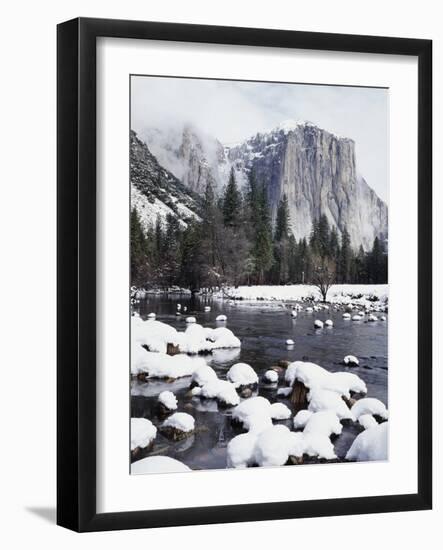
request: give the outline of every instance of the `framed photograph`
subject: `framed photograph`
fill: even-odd
[[[432,387],[431,383],[432,309],[431,279],[432,43],[427,40],[80,18],[58,25],[58,524],[76,532],[428,509],[432,507]]]

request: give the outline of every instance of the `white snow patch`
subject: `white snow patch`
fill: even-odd
[[[279,402],[274,402],[276,403],[271,404],[270,409],[271,418],[275,420],[282,420],[289,419],[291,415],[291,412],[289,408],[284,404]]]
[[[158,401],[165,406],[165,408],[171,411],[176,410],[178,405],[177,399],[175,395],[170,391],[165,391],[161,392],[158,397]]]
[[[369,414],[370,415],[375,415],[379,416],[383,419],[387,420],[389,415],[386,406],[379,400],[375,398],[371,398],[363,398],[359,400],[353,405],[351,410],[355,418],[359,419],[363,415]]]
[[[131,474],[139,475],[139,474],[162,473],[174,473],[192,471],[189,467],[177,460],[169,457],[161,456],[151,456],[132,463],[131,468]]]
[[[258,383],[258,378],[257,374],[251,366],[245,363],[236,363],[231,367],[227,373],[227,379],[237,388],[246,385],[252,385]]]
[[[303,429],[306,425],[311,416],[314,414],[312,411],[305,409],[301,409],[295,416],[293,420],[293,425],[295,429]]]
[[[267,370],[264,375],[264,380],[269,383],[273,384],[278,382],[279,377],[277,372],[271,369],[269,370]]]
[[[198,395],[208,399],[215,399],[228,406],[234,406],[240,404],[240,398],[237,393],[234,385],[230,381],[216,379],[208,381],[205,385],[203,385]]]
[[[388,454],[388,421],[373,427],[365,430],[356,437],[346,455],[346,459],[350,460],[365,461],[376,461],[387,460]]]
[[[144,448],[148,446],[155,438],[157,433],[157,428],[153,425],[151,421],[145,418],[131,418],[131,425],[130,429],[131,439],[131,451],[137,448]]]
[[[359,424],[366,430],[367,429],[377,426],[378,424],[374,417],[370,414],[362,414],[358,419]]]
[[[187,413],[182,412],[178,412],[173,414],[163,422],[163,427],[171,427],[179,431],[187,433],[193,431],[195,427],[195,421],[193,417]]]

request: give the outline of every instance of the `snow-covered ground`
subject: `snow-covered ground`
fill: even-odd
[[[221,298],[228,296],[237,299],[241,299],[249,301],[302,301],[306,300],[321,301],[321,295],[318,289],[312,285],[285,285],[240,286],[236,288],[226,288],[223,293],[221,291],[216,295]],[[348,304],[350,303],[364,305],[364,301],[370,301],[377,297],[380,302],[387,302],[388,296],[388,284],[378,285],[344,284],[342,285],[334,285],[329,289],[327,297],[328,302],[338,304]]]

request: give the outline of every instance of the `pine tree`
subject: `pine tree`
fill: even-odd
[[[289,218],[290,220],[288,201],[285,193],[279,203],[277,211],[275,233],[275,240],[280,241],[289,237]]]
[[[265,276],[272,266],[273,260],[272,235],[272,229],[266,190],[264,186],[261,187],[258,198],[258,218],[256,226],[256,231],[255,240],[253,248],[253,253],[255,260],[257,279],[258,284],[263,284],[265,280]]]
[[[223,220],[226,227],[239,227],[241,220],[241,216],[242,206],[241,195],[238,189],[235,179],[234,169],[232,167],[228,184],[225,191],[223,202]]]
[[[339,258],[339,276],[342,283],[346,283],[350,282],[350,271],[352,259],[352,252],[350,240],[350,236],[345,225],[342,234],[342,239]]]
[[[147,273],[147,243],[143,229],[137,212],[135,208],[131,209],[130,222],[130,247],[131,255],[130,259],[131,275],[131,283],[136,285],[143,284],[143,278]]]

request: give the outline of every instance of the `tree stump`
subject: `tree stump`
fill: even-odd
[[[307,395],[309,391],[304,384],[297,380],[293,384],[292,392],[290,396],[290,402],[298,408],[305,408],[308,404]]]
[[[172,356],[180,353],[179,348],[179,346],[172,343],[167,343],[167,354]]]

